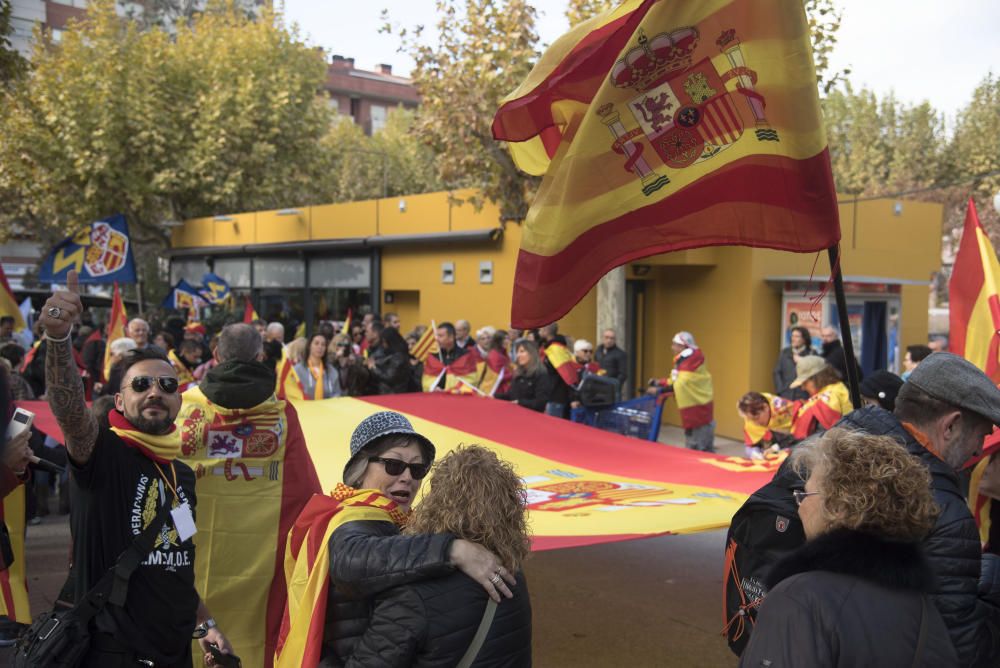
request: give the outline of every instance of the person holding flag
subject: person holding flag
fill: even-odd
[[[713,412],[713,393],[712,377],[707,368],[703,352],[697,345],[691,333],[682,331],[674,335],[671,345],[674,353],[674,367],[669,378],[650,381],[649,393],[656,394],[660,392],[673,393],[677,403],[685,436],[686,447],[690,449],[714,453],[714,438],[715,424]]]
[[[434,334],[437,342],[438,352],[425,358],[422,379],[422,387],[425,392],[438,391],[451,391],[464,386],[476,388],[479,357],[473,346],[469,351],[457,346],[455,326],[448,321],[437,326]]]

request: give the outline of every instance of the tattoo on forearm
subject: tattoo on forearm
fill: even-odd
[[[97,421],[86,406],[83,383],[78,370],[73,360],[69,342],[60,342],[46,341],[46,397],[64,435],[69,454],[78,462],[82,463],[88,461],[96,444],[98,429]]]

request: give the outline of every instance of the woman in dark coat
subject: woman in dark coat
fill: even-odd
[[[798,360],[803,357],[817,354],[810,345],[811,337],[809,330],[805,327],[797,326],[790,329],[790,341],[791,345],[783,349],[773,371],[773,380],[776,393],[784,398],[793,400],[805,399],[809,396],[799,388],[790,388],[796,377],[796,365]]]
[[[957,657],[942,618],[926,594],[934,581],[919,544],[930,531],[939,512],[930,489],[930,473],[894,439],[832,428],[814,446],[804,446],[797,456],[810,473],[804,489],[794,491],[807,542],[777,563],[766,581],[770,590],[761,606],[755,630],[740,660],[740,667],[772,666],[849,667],[903,666],[945,668],[957,666]]]
[[[526,487],[512,467],[487,448],[476,446],[459,447],[443,458],[436,468],[431,488],[409,520],[404,533],[412,535],[450,533],[477,543],[498,555],[506,568],[517,576],[517,584],[513,589],[514,597],[496,607],[492,620],[484,621],[489,599],[478,584],[459,573],[394,588],[377,599],[370,625],[347,665],[352,668],[371,667],[433,667],[456,666],[466,656],[473,660],[468,665],[513,668],[531,666],[531,605],[526,583],[519,567],[530,551],[524,500]],[[470,648],[480,625],[489,624],[482,646]]]
[[[516,582],[498,557],[481,546],[450,533],[399,535],[397,517],[407,513],[435,456],[435,448],[429,439],[417,433],[403,415],[388,410],[371,415],[360,423],[351,436],[351,455],[344,470],[344,485],[338,485],[338,492],[371,496],[371,491],[393,501],[394,512],[376,512],[378,517],[346,521],[333,531],[328,542],[330,589],[324,625],[321,667],[341,666],[354,652],[370,621],[374,596],[393,587],[421,580],[454,574],[467,579],[484,597],[488,594],[496,600],[512,595],[507,585]]]
[[[540,359],[537,345],[532,341],[525,339],[519,339],[514,344],[514,354],[515,368],[510,387],[506,392],[496,394],[495,398],[512,402],[539,412],[543,412],[547,402],[551,401],[552,393],[554,388],[553,379]]]
[[[367,366],[371,374],[371,389],[373,394],[381,395],[403,393],[408,391],[410,373],[409,354],[408,345],[396,329],[389,327],[379,327],[378,341],[370,347]]]

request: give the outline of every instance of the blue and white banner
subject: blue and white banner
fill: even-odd
[[[136,274],[130,238],[125,217],[120,214],[95,222],[74,236],[67,238],[58,244],[42,264],[38,279],[42,283],[65,283],[68,271],[73,268],[77,271],[80,283],[136,283]]]

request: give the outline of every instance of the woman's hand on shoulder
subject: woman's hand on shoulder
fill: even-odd
[[[493,553],[479,545],[463,539],[456,539],[452,544],[449,556],[451,562],[465,574],[480,584],[491,598],[499,604],[501,596],[512,599],[513,595],[509,587],[516,584],[516,578],[504,568],[497,557]]]

